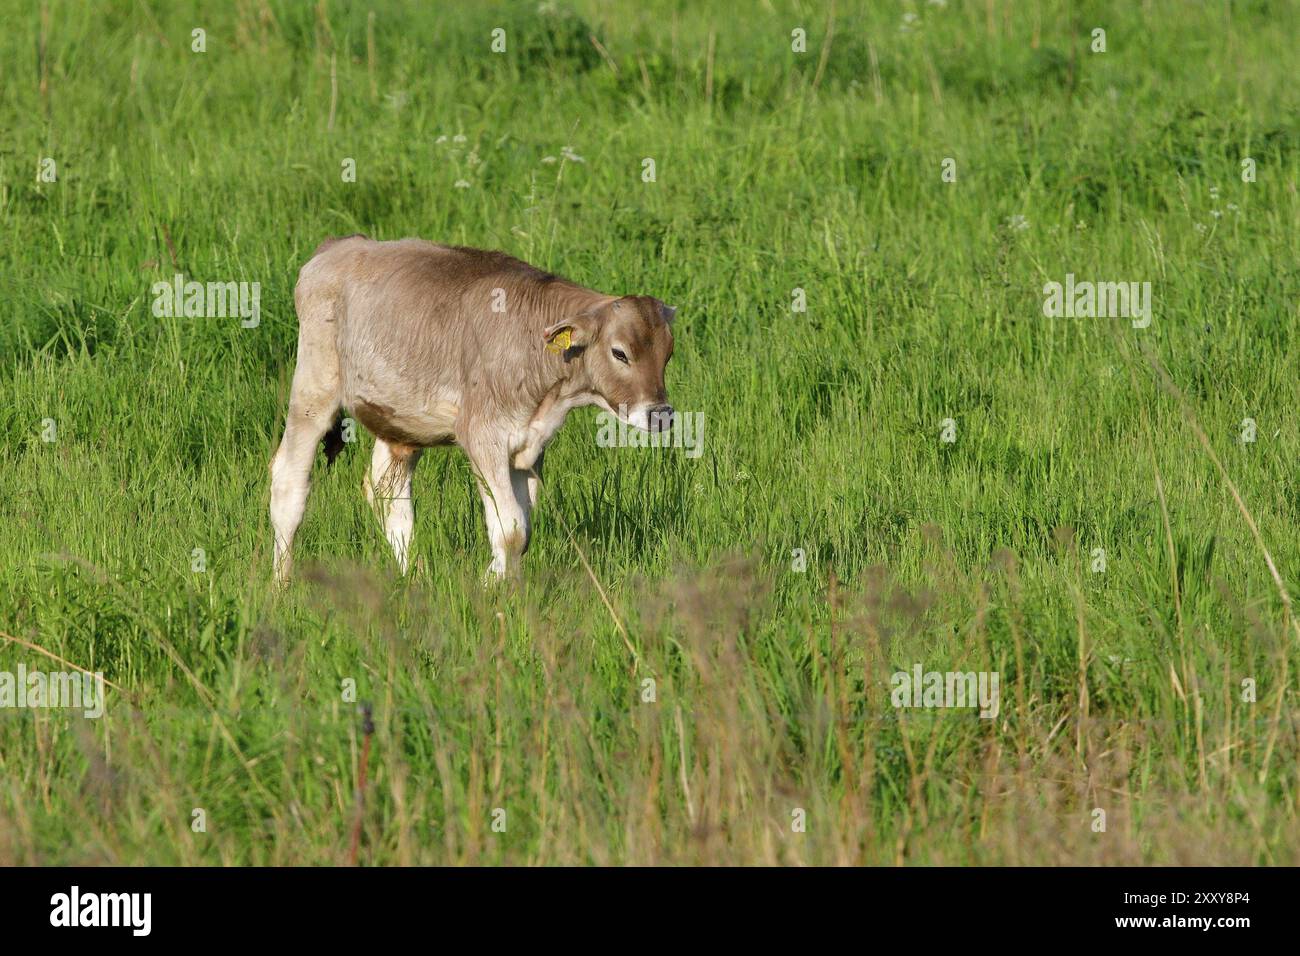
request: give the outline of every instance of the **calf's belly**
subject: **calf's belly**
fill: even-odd
[[[348,404],[353,417],[377,437],[391,444],[418,447],[451,444],[455,439],[455,427],[460,411],[457,403],[448,397],[435,398],[417,407],[391,399],[387,402],[381,398],[357,396]]]

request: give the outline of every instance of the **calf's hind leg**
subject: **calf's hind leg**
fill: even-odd
[[[298,359],[292,386],[284,436],[270,464],[271,479],[270,516],[274,534],[274,581],[282,588],[290,578],[293,539],[302,519],[310,487],[310,473],[318,445],[332,425],[340,407],[338,360],[331,343],[318,343],[305,325],[300,331]]]
[[[412,446],[392,443],[376,438],[371,466],[364,482],[365,496],[379,516],[401,572],[406,574],[409,564],[409,551],[413,530],[412,476],[423,449]]]
[[[271,475],[270,517],[274,533],[274,575],[276,583],[281,586],[287,584],[291,571],[291,556],[293,539],[302,520],[310,487],[310,472],[318,445],[331,425],[338,406],[324,411],[295,409],[291,401],[284,437],[270,465]]]

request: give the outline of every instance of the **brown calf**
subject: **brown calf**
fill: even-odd
[[[545,448],[572,408],[593,404],[648,432],[670,429],[674,413],[666,398],[663,373],[674,348],[670,326],[675,310],[648,296],[618,297],[595,292],[502,254],[411,239],[381,242],[354,236],[324,241],[300,272],[294,295],[301,332],[284,437],[271,463],[271,519],[275,536],[274,574],[280,585],[289,579],[293,536],[302,519],[316,447],[344,409],[377,437],[364,492],[379,514],[401,570],[406,571],[412,530],[411,475],[425,447],[458,444],[471,460],[482,496],[493,557],[488,576],[503,577],[526,551]],[[327,453],[337,453],[338,445],[327,442]]]

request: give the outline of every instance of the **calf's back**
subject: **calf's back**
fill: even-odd
[[[382,242],[356,236],[324,242],[301,271],[295,293],[303,343],[310,337],[332,341],[338,365],[341,404],[380,438],[404,444],[429,445],[447,442],[471,419],[493,416],[525,421],[548,389],[547,353],[542,346],[542,330],[556,320],[608,303],[612,298],[545,272],[505,254],[410,239]]]

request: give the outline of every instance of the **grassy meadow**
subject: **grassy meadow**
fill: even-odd
[[[111,682],[102,720],[59,709],[0,708],[0,864],[1300,864],[1300,626],[1290,608],[1300,596],[1300,89],[1295,82],[1300,6],[1290,0],[772,2],[528,2],[0,0],[0,671],[89,669]],[[667,389],[678,410],[704,413],[703,451],[598,447],[595,411],[576,411],[550,447],[532,543],[519,580],[484,589],[489,551],[479,499],[463,454],[435,448],[415,473],[415,568],[403,579],[360,490],[372,440],[362,431],[330,469],[318,455],[291,589],[272,592],[267,464],[280,438],[296,352],[296,272],[322,238],[360,232],[501,249],[604,292],[653,295],[679,308]],[[892,706],[890,675],[915,668],[1000,674],[1000,713]],[[260,282],[260,321],[155,316],[151,286],[179,274],[203,282]],[[1045,283],[1151,282],[1152,320],[1044,316]]]

